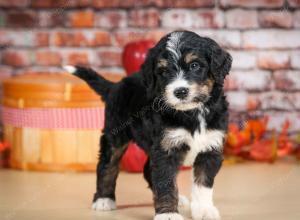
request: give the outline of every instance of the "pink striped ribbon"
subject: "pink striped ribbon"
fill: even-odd
[[[102,129],[104,125],[104,108],[50,108],[46,109],[42,108],[18,109],[19,108],[2,107],[2,117],[3,123],[17,127],[45,128],[48,129]]]

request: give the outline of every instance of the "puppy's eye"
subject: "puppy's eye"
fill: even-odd
[[[162,69],[157,73],[160,75],[164,77],[165,77],[169,74],[168,73],[166,69]]]
[[[198,62],[193,62],[189,65],[189,69],[194,71],[200,69],[200,66]]]

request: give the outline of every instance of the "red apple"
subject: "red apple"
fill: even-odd
[[[150,48],[154,47],[155,43],[154,41],[148,40],[144,40],[142,41],[132,42],[127,44],[124,49],[122,56],[122,59],[123,65],[126,71],[127,75],[130,75],[139,70],[141,66],[144,61],[148,51]]]
[[[130,142],[128,148],[123,156],[122,160],[121,161],[121,169],[130,172],[142,172],[143,170],[144,164],[146,163],[147,157],[143,150],[134,143],[132,142]]]

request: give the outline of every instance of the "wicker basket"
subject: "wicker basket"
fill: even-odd
[[[11,152],[10,165],[14,168],[28,170],[59,171],[73,170],[78,171],[90,171],[95,170],[98,157],[99,145],[99,139],[104,121],[104,104],[96,94],[82,81],[76,77],[65,74],[50,74],[41,73],[37,74],[28,74],[8,79],[3,82],[3,103],[2,112],[4,128],[4,138],[11,144]],[[111,75],[105,75],[105,77],[113,81],[118,81],[122,77]]]

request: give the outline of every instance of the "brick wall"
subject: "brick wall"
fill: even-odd
[[[26,71],[62,71],[59,67],[63,64],[88,64],[102,72],[123,73],[120,57],[123,47],[127,42],[140,39],[152,39],[157,40],[166,33],[175,29],[182,28],[192,30],[202,35],[211,37],[230,51],[234,59],[232,72],[226,83],[228,98],[231,104],[232,114],[242,116],[254,114],[266,114],[271,116],[270,127],[278,127],[286,117],[291,120],[293,130],[300,130],[300,0],[0,0],[0,79]]]

